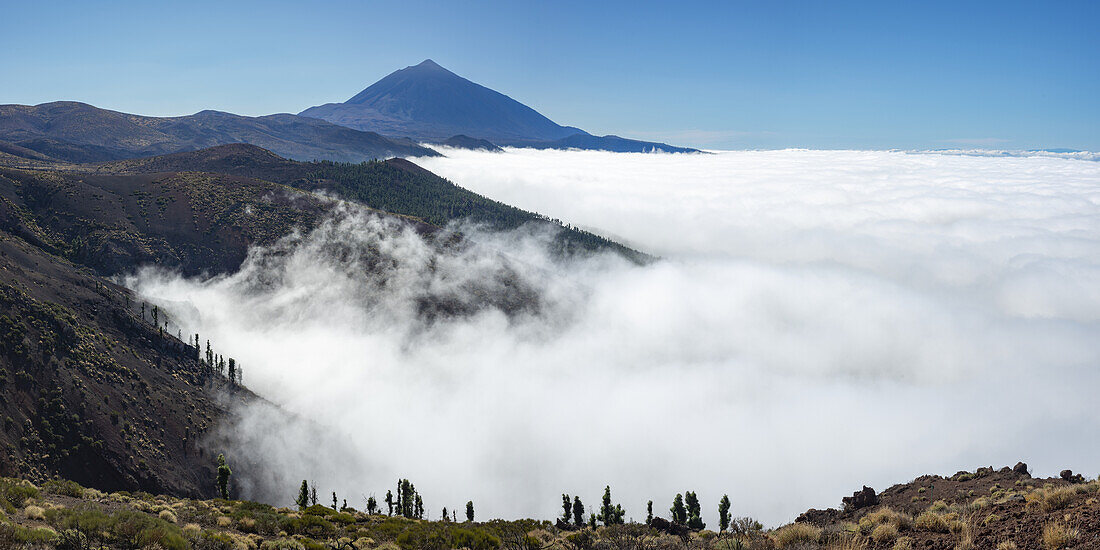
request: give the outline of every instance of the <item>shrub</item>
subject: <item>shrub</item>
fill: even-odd
[[[177,523],[177,518],[175,514],[171,511],[166,509],[159,512],[158,517],[163,520],[169,523]]]
[[[75,498],[83,498],[85,489],[77,483],[69,480],[51,480],[43,483],[43,489],[46,493],[51,494],[67,496]]]
[[[868,520],[872,527],[884,524],[890,524],[897,530],[903,530],[911,528],[912,524],[912,519],[909,515],[900,513],[887,506],[883,506],[867,515],[863,518]]]
[[[0,481],[0,493],[3,497],[6,511],[13,512],[17,508],[22,507],[24,503],[27,499],[35,499],[39,497],[39,491],[35,486],[27,482],[9,479],[4,479]]]
[[[921,514],[916,518],[915,525],[917,529],[934,532],[947,533],[950,529],[950,525],[947,519],[941,514],[932,511],[928,511]]]
[[[1070,505],[1076,497],[1077,492],[1075,487],[1070,486],[1060,487],[1061,488],[1044,489],[1037,491],[1038,495],[1038,500],[1043,510],[1049,512],[1063,509]]]
[[[894,541],[898,535],[898,529],[893,523],[883,523],[876,526],[872,532],[871,537],[876,543],[883,544]]]
[[[785,548],[800,543],[816,543],[821,539],[822,529],[807,523],[793,523],[779,529],[772,533],[772,537],[778,548]]]
[[[1078,530],[1059,522],[1052,522],[1044,526],[1042,537],[1044,547],[1048,550],[1056,550],[1064,548],[1077,539],[1079,535]]]
[[[38,520],[45,520],[45,511],[42,507],[31,505],[29,505],[24,508],[24,512],[25,516],[29,519]]]
[[[996,550],[1018,550],[1016,543],[1012,541],[1002,541],[997,545]]]
[[[895,543],[892,548],[892,550],[912,550],[912,540],[908,537],[900,537]]]
[[[292,539],[281,538],[279,539],[266,541],[259,547],[263,550],[305,550],[305,547],[300,543]]]

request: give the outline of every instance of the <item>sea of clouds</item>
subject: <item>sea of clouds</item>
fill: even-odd
[[[247,386],[297,418],[264,403],[236,411],[228,451],[240,490],[247,495],[287,505],[304,478],[362,508],[361,494],[382,497],[400,476],[413,479],[432,517],[473,499],[479,518],[557,515],[562,492],[580,495],[591,510],[608,484],[631,518],[642,520],[648,499],[663,516],[677,491],[697,490],[711,524],[720,495],[730,494],[735,515],[751,515],[771,525],[791,520],[808,507],[838,506],[840,497],[868,484],[878,489],[925,474],[1027,462],[1042,476],[1070,467],[1095,476],[1100,445],[1100,162],[1054,156],[1014,157],[855,151],[753,151],[682,155],[518,150],[490,153],[447,149],[445,158],[418,159],[423,166],[481,194],[619,239],[662,259],[644,267],[605,255],[561,260],[544,252],[550,234],[530,228],[502,234],[461,227],[473,244],[455,248],[369,214],[346,210],[318,229],[253,252],[238,273],[203,281],[147,268],[128,281],[134,289],[166,306],[187,332],[198,332],[244,365]]]

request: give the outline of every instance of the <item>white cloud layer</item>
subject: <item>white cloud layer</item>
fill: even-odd
[[[1100,443],[1096,398],[1100,377],[1100,163],[1049,157],[1007,158],[848,151],[768,151],[686,156],[513,150],[503,154],[448,150],[446,159],[420,159],[426,167],[488,196],[621,238],[666,259],[643,268],[605,257],[556,261],[540,251],[546,236],[524,232],[474,235],[480,246],[441,253],[430,241],[354,213],[268,250],[257,250],[237,275],[201,282],[147,270],[130,283],[243,363],[248,386],[318,427],[321,435],[306,436],[264,407],[241,412],[239,458],[264,457],[265,479],[234,468],[252,494],[289,503],[302,477],[316,480],[322,492],[385,494],[399,476],[413,479],[433,517],[473,499],[480,517],[555,516],[564,491],[595,505],[606,483],[634,519],[643,519],[649,498],[661,515],[677,492],[696,489],[713,522],[719,496],[729,493],[737,515],[751,515],[770,523],[789,521],[806,508],[830,506],[865,483],[879,488],[923,474],[1026,461],[1045,475],[1068,467],[1094,474]],[[483,296],[502,296],[504,305],[426,321],[427,303],[475,307]]]

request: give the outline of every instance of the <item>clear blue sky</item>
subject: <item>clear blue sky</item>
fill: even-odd
[[[392,71],[431,58],[455,72],[530,105],[557,122],[589,130],[705,147],[940,148],[944,147],[1100,149],[1100,2],[748,2],[341,2],[0,2],[0,103],[33,104],[62,99],[83,101],[107,108],[149,115],[189,114],[207,108],[252,115],[297,111],[324,102],[342,101]]]

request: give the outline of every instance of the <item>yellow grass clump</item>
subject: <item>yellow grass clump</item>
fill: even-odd
[[[1044,548],[1048,550],[1058,550],[1064,548],[1077,539],[1080,534],[1077,529],[1060,522],[1052,522],[1044,526],[1042,538]]]
[[[39,520],[45,520],[45,511],[42,507],[33,505],[29,505],[24,508],[24,514],[28,519]]]
[[[822,529],[807,523],[794,523],[778,529],[772,534],[772,538],[779,549],[801,543],[818,543],[822,534]]]
[[[944,515],[930,511],[926,511],[918,516],[915,521],[916,528],[921,530],[934,532],[945,533],[950,531],[950,524]]]

